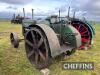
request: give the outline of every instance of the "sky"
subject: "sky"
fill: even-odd
[[[59,9],[61,12],[61,16],[65,16],[67,15],[69,6],[71,7],[70,14],[70,16],[73,16],[74,10],[76,13],[76,17],[81,18],[85,17],[87,19],[91,20],[100,21],[100,0],[0,0],[0,18],[12,18],[12,17],[15,12],[16,16],[18,14],[23,15],[23,10],[21,9],[25,8],[26,14],[26,16],[31,17],[31,10],[33,7],[34,11],[34,15],[37,16],[47,16],[54,15],[56,14],[57,16]]]

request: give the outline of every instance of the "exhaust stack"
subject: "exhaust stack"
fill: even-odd
[[[70,12],[70,6],[68,9],[68,19],[70,16],[69,17]]]
[[[74,19],[75,17],[76,12],[74,10],[73,17]]]
[[[25,9],[23,7],[23,13],[25,19]]]
[[[32,9],[32,19],[34,19],[34,9]]]

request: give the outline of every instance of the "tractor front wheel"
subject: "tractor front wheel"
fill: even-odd
[[[19,40],[18,37],[16,33],[12,32],[11,34],[10,32],[10,39],[11,43],[14,48],[18,48],[19,44]]]

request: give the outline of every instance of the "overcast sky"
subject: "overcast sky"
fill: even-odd
[[[100,21],[100,0],[0,0],[0,18],[4,18],[9,17],[10,19],[15,12],[17,16],[18,13],[22,15],[22,7],[23,9],[24,7],[27,14],[25,15],[30,16],[31,14],[31,10],[33,7],[35,15],[36,16],[47,16],[53,14],[58,14],[58,10],[60,9],[61,10],[61,14],[62,16],[66,16],[67,14],[68,9],[69,5],[71,7],[71,11],[70,15],[72,16],[73,12],[76,11],[76,16],[79,17],[86,17],[88,19],[93,20]]]

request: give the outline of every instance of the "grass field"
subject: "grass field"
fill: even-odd
[[[41,75],[39,70],[35,69],[36,68],[32,66],[29,62],[25,54],[24,43],[24,41],[20,43],[20,45],[18,49],[13,48],[10,43],[9,37],[9,33],[13,31],[18,33],[19,38],[23,38],[22,36],[21,29],[21,25],[13,25],[9,22],[0,22],[0,75]],[[74,54],[69,57],[65,59],[59,58],[61,57],[55,58],[54,63],[50,65],[49,68],[51,72],[51,75],[100,75],[100,25],[99,23],[94,26],[95,27],[96,35],[95,35],[93,48],[89,50],[77,50]],[[74,62],[94,62],[94,70],[62,70],[61,63],[61,61]]]

